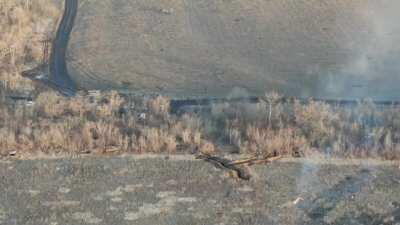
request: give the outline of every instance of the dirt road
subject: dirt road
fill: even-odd
[[[65,0],[65,10],[57,31],[55,40],[53,42],[51,54],[49,62],[50,70],[50,75],[49,79],[52,86],[53,84],[58,90],[67,95],[72,95],[76,92],[76,87],[75,83],[71,80],[66,64],[66,49],[67,49],[70,36],[74,23],[77,14],[78,0]]]

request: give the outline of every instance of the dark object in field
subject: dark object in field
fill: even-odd
[[[267,157],[260,158],[260,157],[255,156],[248,158],[244,159],[236,160],[233,161],[228,159],[216,156],[213,156],[205,154],[201,154],[201,155],[196,156],[196,159],[201,159],[211,163],[212,164],[217,168],[231,171],[235,173],[235,177],[237,177],[244,180],[249,180],[251,177],[250,173],[245,168],[241,167],[239,167],[240,165],[247,166],[272,162],[277,160],[281,158],[281,156]]]
[[[263,157],[265,158],[252,157],[248,159],[242,159],[233,161],[230,165],[236,165],[234,166],[241,165],[248,165],[248,166],[260,164],[269,163],[278,160],[282,158],[282,156],[275,156],[271,157]]]
[[[224,170],[226,170],[233,171],[238,178],[245,180],[249,180],[251,177],[251,175],[246,171],[242,168],[235,166],[237,165],[232,164],[232,161],[229,160],[221,157],[206,155],[207,154],[203,154],[196,156],[196,159],[201,159],[212,164],[217,168]]]

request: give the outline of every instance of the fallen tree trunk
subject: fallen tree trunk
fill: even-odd
[[[216,156],[213,156],[205,154],[201,154],[201,155],[196,156],[196,159],[201,159],[212,164],[217,168],[224,170],[228,170],[232,172],[234,172],[234,176],[241,179],[246,180],[248,180],[252,177],[247,168],[242,166],[248,166],[267,163],[278,160],[279,159],[283,156],[265,157],[261,158],[257,156],[250,157],[250,158],[235,160],[234,161],[224,158]]]

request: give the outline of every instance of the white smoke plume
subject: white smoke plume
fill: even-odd
[[[362,47],[357,51],[355,59],[350,59],[347,65],[341,69],[342,77],[337,74],[329,74],[320,80],[319,94],[322,96],[329,96],[341,98],[371,98],[377,100],[397,100],[400,96],[400,90],[397,85],[400,81],[400,12],[400,1],[396,0],[385,0],[379,1],[371,0],[366,3],[364,8],[360,9],[359,15],[365,22],[368,26],[367,32],[360,29],[360,37],[353,37],[357,40],[363,40]]]

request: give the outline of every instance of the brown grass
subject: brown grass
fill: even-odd
[[[37,151],[54,154],[67,152],[82,153],[132,152],[137,153],[151,152],[156,153],[178,153],[188,149],[202,149],[206,148],[209,152],[213,150],[207,142],[203,140],[200,132],[201,122],[197,118],[186,115],[181,117],[171,116],[168,109],[169,105],[169,99],[161,97],[141,100],[137,102],[122,98],[117,92],[108,92],[94,98],[87,96],[78,96],[74,98],[66,98],[54,92],[47,92],[39,95],[33,106],[15,105],[3,102],[1,109],[0,130],[0,151],[4,153],[17,150],[21,153],[33,153]],[[141,114],[146,114],[145,118],[141,118]],[[158,103],[167,105],[157,106]]]
[[[20,154],[41,152],[49,154],[68,153],[107,153],[112,152],[149,153],[223,153],[232,152],[262,155],[288,155],[301,156],[318,152],[322,154],[344,157],[376,157],[388,159],[398,159],[400,155],[400,108],[396,106],[378,107],[368,101],[359,103],[356,107],[339,107],[311,101],[307,104],[274,102],[266,101],[255,104],[245,103],[225,104],[215,104],[209,112],[187,113],[182,115],[170,114],[168,98],[158,96],[153,98],[123,97],[115,92],[102,93],[98,96],[79,95],[73,98],[65,98],[53,92],[39,94],[33,106],[15,104],[2,100],[0,110],[0,152],[7,154],[11,151],[16,151]]]
[[[55,28],[58,18],[60,17],[61,11],[55,4],[53,0],[0,0],[0,85],[8,89],[16,91],[31,91],[33,87],[32,83],[28,80],[21,77],[20,74],[23,70],[34,67],[41,62],[43,55],[42,45],[41,41],[48,39],[52,39],[55,32]]]

